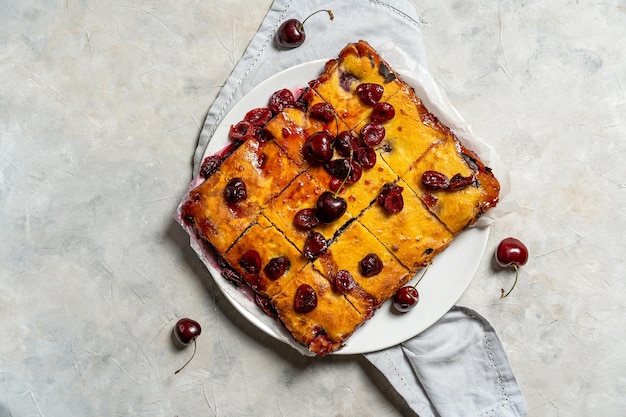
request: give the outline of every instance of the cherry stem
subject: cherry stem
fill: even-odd
[[[316,14],[322,12],[327,12],[331,21],[334,20],[334,15],[332,11],[333,10],[327,10],[321,9],[311,14],[304,19],[297,28],[298,30],[302,30],[305,22],[311,17]]]
[[[417,282],[413,285],[413,288],[417,288],[416,287],[419,283],[424,277],[429,268],[432,263],[431,261],[425,268],[421,276]]]
[[[176,371],[175,370],[175,374],[177,374],[185,368],[190,362],[193,358],[195,355],[197,346],[196,341],[196,339],[193,339],[194,347],[194,349],[192,355],[183,366]]]
[[[501,289],[501,295],[500,299],[502,299],[508,296],[512,291],[515,287],[517,283],[518,279],[518,275],[519,269],[517,265],[515,264],[513,264],[513,266],[515,270],[515,279],[513,284],[509,291],[505,293],[505,289]]]
[[[350,154],[350,160],[349,158],[350,166],[348,172],[346,176],[343,180],[341,184],[336,191],[333,198],[337,198],[340,192],[345,185],[347,181],[350,176],[352,170],[353,152],[351,149]]]

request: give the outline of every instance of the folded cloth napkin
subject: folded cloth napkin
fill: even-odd
[[[364,355],[386,378],[412,409],[421,417],[519,417],[526,414],[526,405],[501,343],[492,326],[482,317],[470,309],[455,306],[432,326],[417,336],[394,347]]]
[[[364,354],[366,358],[375,366],[420,417],[504,417],[523,416],[527,409],[503,348],[494,330],[485,319],[469,309],[456,306],[439,321],[416,337],[399,345],[382,351]],[[215,130],[233,105],[255,86],[280,71],[301,63],[335,56],[346,44],[364,39],[376,48],[379,44],[391,42],[425,68],[426,62],[418,20],[415,10],[403,0],[275,0],[257,32],[208,112],[194,157],[194,173],[198,171],[206,148]],[[280,50],[274,47],[273,38],[282,21],[293,17],[301,20],[319,9],[332,9],[334,16],[333,22],[321,15],[306,22],[307,39],[302,46],[289,50]]]

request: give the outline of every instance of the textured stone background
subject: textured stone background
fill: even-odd
[[[84,0],[50,1],[10,0],[0,3],[0,367],[0,416],[132,415],[385,416],[410,415],[397,395],[358,357],[307,358],[269,338],[242,319],[220,295],[171,215],[190,179],[192,154],[206,112],[272,3],[225,0],[220,2],[139,0],[118,1]],[[430,71],[477,134],[488,139],[510,168],[516,212],[496,222],[475,280],[459,302],[482,313],[499,332],[526,398],[530,416],[621,416],[626,408],[626,340],[624,260],[626,203],[624,157],[626,130],[626,5],[619,1],[458,1],[414,0],[420,20]],[[512,271],[494,268],[491,255],[499,240],[512,234],[527,242],[532,255],[515,292],[502,302],[499,289],[512,281]],[[197,317],[204,325],[198,352],[190,368],[175,377],[172,372],[187,360],[190,351],[178,351],[171,343],[171,326],[181,316]]]

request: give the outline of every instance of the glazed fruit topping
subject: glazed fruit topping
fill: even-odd
[[[354,83],[358,82],[358,78],[352,74],[348,72],[340,70],[339,78],[339,84],[342,89],[347,92],[351,92],[351,88]]]
[[[224,190],[224,197],[227,202],[233,204],[237,203],[246,199],[247,197],[247,192],[246,187],[244,181],[240,178],[234,178],[229,180]]]
[[[426,170],[422,175],[422,184],[428,189],[434,191],[439,190],[443,190],[448,189],[450,185],[450,181],[447,176],[439,172],[431,170]]]
[[[418,291],[415,287],[411,286],[404,286],[399,289],[394,296],[393,303],[394,308],[398,311],[403,313],[407,312],[414,307],[418,303],[419,299],[419,295]]]
[[[276,45],[280,48],[289,49],[295,48],[303,44],[306,38],[306,33],[304,29],[304,23],[312,16],[321,12],[325,12],[328,14],[331,21],[335,18],[331,10],[318,10],[310,15],[301,22],[297,19],[293,18],[285,21],[280,25],[276,33],[275,40]]]
[[[316,214],[315,209],[310,208],[306,208],[298,211],[294,217],[294,225],[298,228],[302,230],[308,230],[318,226],[319,224],[319,220]]]
[[[269,100],[268,108],[274,115],[279,113],[286,108],[296,107],[295,99],[293,94],[290,90],[286,89],[282,89],[273,93]]]
[[[303,255],[307,260],[314,260],[321,256],[325,254],[328,247],[328,244],[325,238],[319,232],[311,231],[308,236],[304,246]]]
[[[427,170],[422,174],[422,183],[427,189],[432,191],[443,190],[454,191],[462,189],[474,184],[476,180],[475,175],[463,176],[459,173],[456,174],[450,179],[444,174],[437,171]]]
[[[314,310],[317,306],[318,301],[317,294],[314,288],[307,284],[301,284],[296,291],[294,302],[294,309],[297,313],[304,314]]]
[[[236,124],[231,126],[229,132],[229,136],[231,140],[239,140],[243,141],[248,139],[254,136],[256,130],[254,126],[249,122],[242,120]]]
[[[379,72],[384,78],[385,76],[385,83],[388,83],[396,79],[396,77],[394,73],[390,71],[388,67],[385,64],[381,63],[379,68]]]
[[[346,182],[344,179],[338,178],[334,178],[334,177],[330,179],[329,184],[329,189],[335,193],[339,193],[343,190],[342,189]]]
[[[458,190],[467,187],[475,183],[475,175],[470,175],[466,177],[462,176],[459,172],[450,179],[450,183],[449,190]]]
[[[334,137],[327,131],[320,131],[314,133],[306,139],[302,149],[302,153],[305,160],[310,163],[317,163],[322,164],[331,160],[333,155],[333,150],[332,146]]]
[[[360,262],[359,265],[361,273],[366,277],[371,277],[376,275],[380,273],[383,268],[383,264],[381,259],[374,253],[370,253],[363,258]]]
[[[261,108],[256,108],[249,111],[244,117],[243,121],[250,123],[253,127],[262,127],[266,125],[270,121],[272,117],[272,112],[267,108],[263,107]]]
[[[217,171],[222,161],[221,157],[216,155],[212,155],[205,158],[202,163],[199,172],[200,176],[205,179],[209,177],[216,171]]]
[[[351,164],[351,168],[349,173],[347,177],[346,178],[346,183],[349,184],[353,184],[357,182],[361,177],[362,175],[362,169],[361,165],[357,161],[353,159],[350,163]]]
[[[525,265],[528,260],[528,250],[525,244],[515,238],[509,237],[502,240],[499,244],[496,250],[495,255],[496,262],[502,267],[513,266],[515,270],[515,279],[513,284],[509,291],[505,293],[504,289],[501,290],[501,298],[508,296],[515,287],[517,283],[519,274],[519,266]]]
[[[382,85],[371,83],[362,83],[357,86],[356,91],[357,95],[362,103],[368,106],[373,106],[379,102],[382,98],[384,91],[384,89]]]
[[[373,107],[373,111],[370,117],[371,121],[377,123],[381,124],[394,118],[395,116],[395,108],[390,104],[386,102],[379,102]]]
[[[337,152],[342,156],[348,158],[358,147],[358,141],[359,139],[356,133],[350,130],[339,132],[334,142],[334,147]]]
[[[374,122],[370,122],[365,125],[360,131],[364,144],[368,146],[373,147],[381,143],[385,136],[385,128],[381,125]]]
[[[267,297],[263,296],[259,294],[255,294],[255,302],[260,309],[265,313],[273,318],[276,314],[276,312],[274,308],[271,303],[271,300]]]
[[[389,213],[394,214],[399,213],[404,208],[404,203],[402,193],[404,188],[395,184],[388,183],[384,185],[380,193],[377,198],[377,203],[386,209]]]
[[[324,122],[327,123],[331,122],[335,120],[335,112],[331,104],[327,103],[315,103],[309,110],[311,117]]]
[[[239,261],[240,266],[248,273],[253,274],[258,274],[261,269],[261,260],[260,256],[258,252],[254,250],[247,250],[241,257]]]
[[[317,217],[321,223],[331,223],[340,218],[346,212],[347,206],[346,200],[336,195],[329,191],[326,191],[321,194],[317,201],[316,210]]]
[[[290,260],[285,256],[281,256],[273,258],[268,262],[264,268],[265,275],[270,279],[274,281],[286,273],[290,266]]]
[[[356,283],[352,275],[349,271],[345,270],[339,270],[336,274],[334,282],[335,287],[339,292],[344,293],[348,293],[356,287]]]
[[[330,161],[324,164],[324,168],[326,172],[330,174],[333,178],[344,179],[350,174],[351,166],[349,159],[343,158],[337,158]]]
[[[356,149],[354,153],[354,157],[359,163],[363,169],[370,169],[374,167],[376,163],[377,158],[376,151],[372,148],[368,146],[364,146]]]

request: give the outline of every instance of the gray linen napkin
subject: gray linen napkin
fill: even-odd
[[[526,406],[503,348],[494,330],[485,319],[469,309],[456,306],[439,321],[416,337],[397,346],[378,352],[368,353],[364,355],[387,379],[413,410],[421,417],[518,417],[526,414]],[[256,34],[208,112],[194,157],[194,173],[198,172],[206,147],[219,123],[237,101],[258,84],[280,71],[301,63],[324,58],[331,58],[348,43],[364,39],[374,46],[390,41],[426,68],[426,62],[418,20],[414,9],[403,0],[275,0]],[[302,46],[291,50],[279,50],[274,47],[273,38],[278,27],[285,20],[293,17],[302,20],[311,13],[321,9],[332,9],[335,18],[333,22],[321,14],[306,23],[307,40]]]
[[[389,381],[412,409],[421,417],[520,417],[526,415],[526,405],[501,343],[492,326],[482,317],[470,309],[455,306],[437,322],[419,335],[399,345],[378,352],[368,353],[364,355]]]

